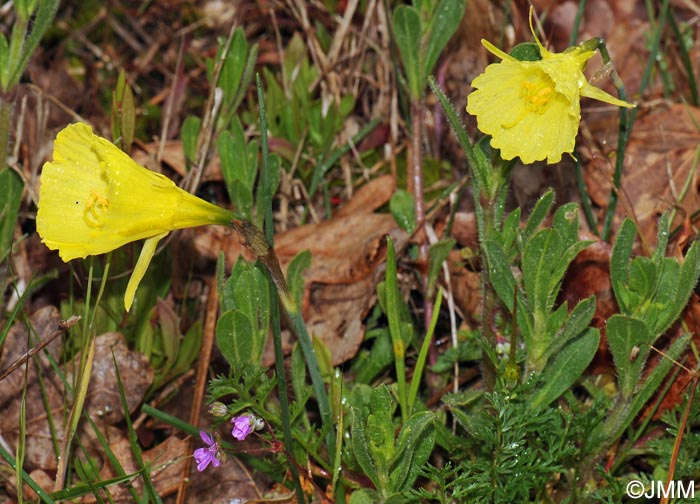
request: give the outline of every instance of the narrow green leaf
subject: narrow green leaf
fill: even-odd
[[[354,491],[351,496],[349,504],[375,504],[382,501],[380,497],[376,491],[368,489],[362,489]]]
[[[243,99],[246,95],[248,87],[252,80],[257,60],[258,50],[258,44],[256,43],[250,47],[245,65],[236,94],[233,99],[229,104],[229,114],[233,114],[237,109]]]
[[[634,315],[641,316],[638,312],[639,305],[643,305],[652,300],[656,290],[658,278],[657,265],[649,258],[640,256],[634,258],[631,262],[629,268],[629,282],[627,286],[630,296],[628,308]]]
[[[23,187],[23,183],[19,176],[14,171],[9,168],[0,170],[0,204],[0,264],[10,255],[15,227],[17,220]]]
[[[40,485],[36,483],[32,477],[23,469],[20,468],[22,479],[22,481],[32,488],[41,499],[42,503],[51,504],[55,502],[52,497],[44,491]],[[0,458],[4,459],[5,461],[13,470],[17,468],[17,464],[15,458],[10,453],[6,451],[4,446],[0,443]]]
[[[222,354],[231,366],[235,367],[250,363],[259,365],[262,352],[262,347],[253,335],[257,333],[249,317],[244,313],[238,310],[230,310],[222,314],[217,322],[216,329],[216,336],[217,344]]]
[[[234,285],[233,292],[236,308],[248,316],[257,332],[262,333],[266,336],[269,328],[270,310],[271,301],[270,296],[270,292],[266,285],[265,274],[261,268],[256,265],[249,265],[249,268],[234,277]]]
[[[555,354],[565,345],[586,330],[592,319],[595,313],[596,307],[596,300],[595,296],[590,296],[577,304],[568,316],[562,328],[561,333],[552,343],[550,347],[547,351],[547,355],[551,355]]]
[[[654,339],[646,324],[640,320],[615,313],[606,323],[606,334],[620,384],[620,391],[623,398],[627,399],[631,397],[641,377],[642,370]]]
[[[233,103],[242,80],[247,60],[248,50],[248,44],[246,40],[244,31],[242,27],[238,27],[234,32],[219,79],[219,86],[224,90],[224,99],[227,104]]]
[[[527,348],[534,348],[539,335],[535,333],[535,323],[532,309],[528,300],[522,291],[523,290],[517,290],[517,311],[516,316],[518,327],[520,330]]]
[[[3,33],[0,33],[0,69],[8,68],[9,50],[7,39]],[[0,77],[4,73],[1,69],[0,71]]]
[[[258,155],[257,142],[251,142],[250,145],[246,145],[245,133],[242,125],[239,119],[235,118],[232,122],[230,130],[232,142],[233,154],[229,159],[229,165],[227,168],[231,177],[239,180],[252,190],[258,171]]]
[[[652,259],[656,263],[660,262],[665,256],[667,246],[669,237],[669,217],[668,212],[663,212],[658,222],[657,244]]]
[[[235,179],[228,185],[229,195],[236,211],[241,215],[247,219],[252,219],[253,215],[254,196],[250,189],[246,187],[244,183],[237,179]]]
[[[237,149],[240,147],[235,143],[234,134],[228,131],[223,131],[220,135],[217,141],[217,146],[222,174],[227,187],[228,188],[231,186],[234,180],[238,180],[236,169],[239,159],[237,158],[238,154]],[[235,131],[235,127],[231,128]]]
[[[542,384],[533,397],[530,403],[531,409],[536,410],[546,407],[558,398],[578,380],[590,363],[597,352],[600,340],[600,332],[596,329],[588,328],[580,337],[572,341],[555,354],[546,367],[542,374]]]
[[[552,285],[561,280],[557,266],[564,252],[561,238],[557,232],[552,229],[543,229],[534,235],[527,243],[523,255],[522,263],[523,283],[533,313],[544,313],[551,309],[552,298],[551,293]]]
[[[525,245],[529,238],[536,230],[548,214],[554,201],[554,192],[550,190],[542,195],[538,200],[529,217],[522,235],[522,239]]]
[[[359,357],[362,360],[357,361],[353,367],[357,371],[355,378],[355,383],[368,384],[373,380],[383,371],[393,363],[393,350],[389,331],[385,328],[376,330],[378,333],[375,339],[369,354],[365,356],[361,354]]]
[[[444,93],[440,88],[434,78],[430,77],[428,81],[433,92],[437,98],[456,137],[466,156],[473,174],[476,183],[483,187],[488,187],[489,169],[478,162],[470,139],[462,122],[455,108]]]
[[[428,289],[427,289],[429,297],[433,297],[436,282],[442,270],[442,265],[447,258],[450,252],[455,247],[456,241],[454,238],[447,238],[430,245],[428,252],[429,261],[428,270]]]
[[[638,387],[634,395],[629,412],[629,421],[625,428],[637,415],[642,408],[659,389],[662,382],[668,373],[672,366],[676,365],[676,361],[687,347],[692,335],[685,333],[674,341],[670,347],[665,351],[662,358],[647,377],[642,385]]]
[[[405,359],[406,345],[402,333],[402,328],[399,309],[401,304],[399,291],[397,281],[397,270],[394,246],[391,238],[387,235],[387,258],[385,279],[386,285],[385,289],[386,297],[386,313],[388,320],[394,354],[399,400],[402,413],[402,417],[405,421],[408,417],[407,391],[406,386]]]
[[[521,209],[518,207],[508,214],[504,221],[501,233],[496,234],[495,238],[502,246],[505,254],[509,261],[513,261],[518,251],[517,248],[513,247],[520,231],[520,225]]]
[[[424,83],[421,82],[421,66],[419,57],[419,53],[421,36],[421,24],[419,16],[415,8],[405,5],[401,5],[394,10],[393,20],[393,24],[396,43],[404,66],[409,87],[409,92],[412,99],[419,99]]]
[[[551,347],[550,341],[553,343],[559,339],[562,327],[563,327],[567,319],[568,311],[568,303],[565,301],[552,311],[548,312],[545,325],[546,329],[544,335],[547,339],[548,346],[544,349],[546,354],[547,348]]]
[[[287,282],[290,293],[298,306],[302,306],[302,301],[305,285],[304,277],[303,275],[304,271],[310,267],[312,258],[311,252],[307,249],[296,254],[287,267]]]
[[[422,380],[423,372],[431,342],[432,341],[442,302],[443,290],[440,288],[436,297],[431,321],[427,332],[423,340],[416,363],[414,373],[411,379],[408,398],[408,403],[409,411],[413,412],[416,401],[421,380]]]
[[[509,262],[501,245],[495,241],[491,240],[484,240],[481,247],[487,263],[489,274],[489,279],[496,293],[503,304],[512,314],[514,307],[514,301],[515,279]]]
[[[645,321],[654,335],[660,335],[677,319],[687,302],[687,297],[679,297],[679,288],[682,284],[681,275],[682,267],[675,258],[663,258],[660,262],[652,295],[643,306],[647,308],[643,316],[638,317]],[[691,295],[688,290],[687,295]]]
[[[426,76],[432,73],[435,64],[440,54],[447,44],[459,25],[464,15],[465,7],[465,0],[441,0],[434,11],[428,36],[428,42],[423,61],[423,75]]]
[[[181,137],[183,149],[186,161],[188,162],[188,169],[197,161],[197,146],[199,134],[201,126],[201,120],[198,116],[188,115],[183,122],[181,129]],[[221,149],[220,151],[220,158],[221,156]]]
[[[200,350],[202,339],[202,325],[201,320],[196,320],[187,331],[181,343],[180,350],[178,354],[171,370],[171,376],[177,376],[186,372],[190,369]]]
[[[435,417],[432,411],[422,411],[414,414],[402,428],[399,434],[396,452],[391,468],[389,489],[391,493],[399,493],[410,489],[430,456],[435,442]]]
[[[664,352],[664,356],[653,369],[644,382],[630,398],[618,402],[614,408],[608,415],[604,423],[601,424],[591,433],[589,445],[595,447],[602,443],[611,443],[619,438],[636,417],[641,410],[654,393],[658,391],[661,384],[671,368],[689,343],[691,335],[686,333],[674,341],[668,349]]]
[[[590,245],[593,241],[576,241],[571,245],[569,246],[554,264],[550,277],[549,296],[547,302],[548,306],[550,306],[555,302],[556,298],[559,293],[564,276],[569,267],[570,263],[574,260],[579,253]]]
[[[413,199],[413,195],[406,191],[401,189],[397,189],[392,196],[390,202],[390,210],[392,215],[399,226],[405,231],[410,234],[415,230],[417,225],[415,219]]]
[[[295,345],[291,358],[291,373],[290,371],[292,388],[295,398],[294,403],[298,403],[304,397],[308,396],[308,392],[306,367],[303,354],[299,345]]]
[[[678,284],[675,299],[670,305],[664,324],[659,324],[657,330],[662,333],[664,332],[676,321],[687,304],[691,294],[697,283],[700,275],[700,247],[697,242],[694,242],[687,254],[681,267],[678,277]]]
[[[59,5],[59,0],[43,0],[39,2],[39,6],[29,32],[24,40],[22,41],[21,54],[17,62],[9,70],[7,79],[3,84],[6,91],[12,88],[19,80],[31,56],[40,43],[42,37],[53,21]]]
[[[28,21],[33,12],[36,5],[36,0],[31,1],[29,0],[14,0],[13,2],[15,7],[17,16],[24,21]]]
[[[616,299],[622,314],[630,314],[630,293],[628,288],[628,284],[630,280],[630,256],[636,234],[636,226],[631,220],[625,219],[618,231],[617,236],[612,251],[610,263],[610,271],[611,281]]]
[[[562,238],[565,247],[569,247],[578,241],[579,222],[578,215],[578,205],[575,203],[567,203],[558,208],[554,215],[552,227],[559,233]]]
[[[233,301],[232,294],[227,295],[227,282],[225,282],[225,259],[224,252],[220,251],[217,259],[216,272],[217,286],[220,299],[221,311],[224,312],[235,308],[235,302]]]

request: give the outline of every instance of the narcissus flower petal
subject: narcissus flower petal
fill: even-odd
[[[543,59],[536,61],[520,61],[498,49],[486,40],[482,40],[483,45],[503,61],[488,66],[483,74],[476,77],[472,83],[475,90],[468,97],[467,112],[476,116],[479,129],[492,137],[492,146],[501,150],[501,158],[509,160],[519,156],[525,164],[545,159],[549,163],[560,162],[563,153],[573,153],[580,120],[580,97],[585,96],[619,106],[630,107],[634,105],[618,99],[589,84],[583,72],[586,62],[596,53],[579,47],[572,47],[561,53],[553,53],[545,49],[535,35],[531,21],[531,29]]]
[[[94,134],[87,124],[77,123],[68,126],[58,133],[55,141],[53,161],[45,163],[42,172],[37,217],[37,230],[43,241],[50,249],[57,250],[64,261],[108,252],[135,240],[162,236],[171,230],[210,224],[228,225],[235,216],[232,212],[209,203],[182,190],[166,177],[142,167],[109,141]],[[157,239],[146,246],[130,284],[127,297],[133,300],[133,292],[143,274],[155,247]]]
[[[136,289],[143,278],[155,253],[158,242],[167,235],[167,231],[162,234],[146,239],[144,243],[136,265],[128,282],[124,297],[125,311],[129,311],[134,300]]]

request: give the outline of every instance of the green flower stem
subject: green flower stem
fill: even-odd
[[[615,171],[613,177],[613,187],[611,192],[601,235],[602,239],[607,241],[610,237],[621,180],[624,161],[624,153],[638,109],[628,110],[620,107],[620,120],[616,158]],[[660,41],[669,11],[669,0],[663,0],[660,10],[660,16],[652,39],[649,57],[639,88],[640,96],[649,85],[652,70],[656,62],[656,58],[659,52]],[[619,98],[626,101],[627,97],[625,89],[621,79],[613,66],[611,78],[618,92]],[[598,48],[601,54],[604,64],[611,64],[611,60],[603,39],[598,39]]]
[[[698,93],[698,87],[692,62],[686,46],[683,40],[683,36],[675,19],[675,15],[673,13],[667,18],[672,29],[678,45],[679,54],[684,67],[686,71],[686,75],[688,82],[690,96],[689,100],[691,105],[696,106],[700,105],[700,97]]]
[[[408,396],[408,405],[409,417],[413,412],[418,395],[418,391],[428,354],[428,352],[435,330],[443,296],[443,291],[441,286],[436,294],[435,304],[428,330],[422,344],[416,361],[415,370],[412,377]]]
[[[269,244],[260,230],[251,223],[243,220],[234,220],[230,223],[232,228],[237,231],[242,239],[242,245],[255,255],[267,269],[276,288],[280,300],[293,326],[303,352],[316,396],[330,454],[335,454],[335,431],[332,420],[330,405],[323,380],[310,337],[300,311],[289,291],[273,248]],[[283,359],[277,359],[280,363]]]
[[[492,321],[498,304],[498,300],[490,276],[489,267],[484,263],[481,274],[482,286],[481,332],[481,336],[490,349],[496,348],[496,336],[492,328]],[[474,186],[474,196],[475,204],[482,208],[484,218],[483,221],[483,226],[479,231],[480,243],[484,243],[484,241],[493,237],[494,233],[494,206],[491,201],[487,201],[485,205],[481,207],[480,194],[476,184]],[[487,390],[493,390],[496,382],[496,368],[487,351],[484,351],[482,357],[482,371],[485,385]],[[482,257],[487,257],[483,250],[482,248]]]
[[[471,176],[474,205],[480,243],[493,238],[503,217],[504,201],[509,185],[510,175],[514,162],[510,162],[499,168],[493,167],[481,152],[477,152],[472,145],[468,135],[453,106],[431,76],[428,81],[431,88],[440,103],[451,126],[467,158]],[[492,286],[488,267],[484,266],[481,273],[482,287],[482,313],[481,336],[486,343],[493,348],[495,347],[495,335],[490,325],[499,302]],[[493,388],[496,376],[495,366],[485,352],[483,358],[484,366],[483,373],[487,388]],[[482,250],[482,258],[486,256]]]
[[[267,138],[267,122],[263,88],[259,73],[256,78],[260,117],[262,166],[260,184],[258,190],[258,209],[260,214],[264,215],[264,223],[266,236],[250,222],[244,221],[235,221],[231,223],[235,229],[238,222],[244,233],[238,232],[250,246],[255,254],[266,267],[282,302],[287,312],[289,309],[287,303],[291,297],[286,287],[282,273],[272,247],[274,233],[272,211],[272,196],[269,161],[269,148]],[[277,386],[284,440],[287,452],[291,458],[294,452],[289,411],[289,403],[280,325],[279,304],[272,302],[270,309],[270,322],[272,330]],[[289,466],[298,503],[304,504],[306,500],[300,482],[298,470],[294,460],[290,460]],[[273,285],[268,281],[270,299],[274,299]]]

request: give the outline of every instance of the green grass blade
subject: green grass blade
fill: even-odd
[[[387,315],[394,354],[394,360],[397,377],[398,392],[403,422],[405,423],[410,416],[410,408],[408,404],[408,397],[406,387],[405,356],[405,344],[401,332],[401,327],[399,311],[399,292],[397,282],[397,270],[395,252],[393,242],[389,236],[387,236],[387,248],[386,283],[386,307]]]
[[[439,287],[435,302],[431,322],[420,349],[410,387],[408,397],[408,408],[410,412],[413,412],[418,393],[418,389],[420,384],[428,354],[429,347],[432,340],[437,322],[443,296],[443,289]]]

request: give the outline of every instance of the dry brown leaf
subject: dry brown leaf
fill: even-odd
[[[143,399],[147,390],[153,382],[154,373],[149,364],[147,357],[139,352],[129,350],[122,334],[115,332],[110,332],[99,336],[96,340],[95,347],[95,353],[90,384],[85,403],[85,408],[93,419],[100,418],[102,422],[113,425],[124,419],[120,395],[120,387],[122,388],[130,413],[134,412]],[[115,360],[118,367],[121,383],[117,381],[115,365]],[[75,364],[78,365],[81,356],[77,355]],[[69,372],[67,378],[70,383],[72,378]]]
[[[210,468],[203,472],[194,471],[190,477],[191,486],[188,492],[188,502],[203,504],[227,504],[233,502],[264,502],[262,493],[257,482],[253,479],[253,475],[246,469],[244,464],[234,456],[230,456],[217,468]],[[255,475],[259,477],[260,473]]]
[[[142,458],[145,465],[150,466],[150,477],[157,494],[162,497],[170,495],[177,491],[185,461],[184,457],[191,455],[187,450],[187,442],[173,435],[154,447],[142,453]],[[110,429],[112,441],[109,446],[126,474],[135,474],[139,469],[128,439],[119,431],[115,429]],[[108,490],[112,500],[116,502],[133,502],[126,483],[109,486]],[[112,467],[105,461],[100,472],[100,480],[106,480],[117,476]],[[138,475],[130,482],[139,494],[143,493],[143,479]],[[81,502],[88,504],[96,502],[94,495],[88,495]]]
[[[302,310],[310,334],[321,339],[331,352],[334,365],[338,365],[354,356],[364,336],[364,327],[362,321],[375,301],[375,286],[382,276],[386,250],[384,238],[387,234],[391,235],[397,249],[401,250],[407,241],[407,237],[398,227],[390,215],[372,214],[356,214],[346,217],[300,227],[281,235],[275,244],[281,262],[285,267],[297,253],[307,249],[312,253],[312,265],[304,274],[306,284],[302,305]],[[263,359],[270,364],[275,359],[269,347]]]
[[[26,387],[26,443],[25,466],[30,469],[38,468],[50,471],[57,469],[51,431],[45,406],[45,401],[49,405],[55,432],[61,442],[64,428],[63,421],[65,414],[65,394],[63,384],[44,354],[38,356],[42,382],[39,381],[33,364],[30,360],[25,386],[23,367],[7,377],[0,389],[0,406],[4,412],[0,419],[0,431],[11,446],[15,446],[17,441],[22,390]],[[107,333],[96,338],[95,357],[85,407],[92,419],[100,425],[119,423],[124,418],[114,366],[114,357],[119,367],[125,396],[131,412],[142,402],[145,393],[153,379],[153,373],[145,356],[127,349],[122,335],[118,333]],[[6,366],[27,350],[27,330],[23,323],[17,323],[10,330],[3,349],[2,368]],[[30,320],[33,330],[42,337],[57,329],[60,318],[56,307],[48,306],[35,312]],[[88,427],[79,434],[81,442],[88,448],[94,440],[94,435]],[[72,364],[63,366],[68,383],[73,383],[72,372],[80,363],[77,355]],[[61,344],[59,337],[47,347],[54,360],[58,361]]]
[[[698,369],[697,360],[693,351],[689,348],[673,365],[669,373],[640,414],[640,419],[646,418],[649,414],[653,414],[653,419],[659,419],[663,413],[683,403],[689,396],[688,385],[693,386],[692,382],[694,371]],[[693,335],[692,342],[696,348],[700,342],[700,300],[696,294],[692,294],[688,304],[682,316],[682,320],[676,322],[662,338],[655,343],[653,348],[658,351],[652,351],[646,364],[645,377],[663,360],[667,358],[664,353],[668,343],[674,341],[688,332]],[[661,401],[657,409],[657,404],[660,399]],[[673,375],[678,372],[677,376]]]
[[[56,463],[51,435],[46,418],[46,413],[40,384],[37,378],[37,367],[41,373],[45,392],[51,404],[61,404],[63,384],[55,374],[48,358],[43,351],[37,355],[38,366],[31,359],[26,370],[26,385],[25,384],[25,366],[21,367],[7,377],[0,386],[0,409],[3,413],[0,417],[0,430],[5,441],[14,448],[17,442],[22,392],[26,386],[26,425],[27,433],[25,461],[25,467],[30,469],[37,468],[55,471]],[[28,324],[31,329],[32,343],[28,344],[28,329],[24,322],[17,322],[10,329],[2,349],[3,353],[0,366],[3,370],[26,353],[37,342],[57,329],[61,319],[57,309],[52,306],[47,306],[36,311],[29,319]],[[48,345],[46,350],[54,360],[59,360],[61,348],[61,338],[56,338]],[[59,423],[62,416],[60,413],[55,420]]]
[[[457,249],[450,252],[447,261],[450,274],[450,282],[455,303],[459,308],[464,319],[474,322],[480,313],[482,300],[481,275],[480,271],[474,271],[465,266],[464,261]]]
[[[179,140],[167,140],[165,144],[161,161],[182,177],[186,176],[188,172],[182,142]],[[132,153],[132,157],[138,164],[154,169],[154,161],[159,149],[159,142],[150,142],[152,143],[142,144],[140,149],[135,149]],[[212,158],[203,175],[202,182],[223,180],[218,155]]]
[[[363,319],[373,304],[376,284],[382,275],[386,251],[384,237],[388,234],[394,240],[397,250],[401,250],[408,240],[407,235],[400,230],[391,215],[371,213],[388,202],[395,187],[392,177],[384,176],[371,181],[357,191],[353,198],[330,220],[315,224],[309,224],[275,235],[275,250],[283,271],[297,253],[309,249],[312,254],[311,267],[304,273],[305,283],[302,310],[310,334],[320,339],[331,351],[334,366],[354,356],[364,336]],[[241,252],[238,236],[222,229],[212,227],[195,238],[194,246],[200,255],[214,260],[219,250],[224,250],[228,269],[236,261]],[[270,346],[263,357],[266,365],[274,361]],[[291,349],[292,342],[288,340],[285,345],[286,352]]]
[[[700,198],[698,191],[700,180],[697,171],[691,173],[695,168],[695,158],[700,140],[700,109],[684,105],[674,105],[667,108],[658,108],[649,114],[639,118],[635,123],[625,155],[625,163],[620,200],[617,213],[617,223],[632,211],[644,239],[650,244],[656,243],[657,221],[662,212],[679,206],[673,226],[681,225],[684,218],[700,209]],[[589,165],[586,171],[586,181],[591,197],[597,205],[605,208],[609,197],[613,167],[610,162],[596,154],[589,158]],[[677,202],[683,187],[690,176],[692,182],[683,201]]]

